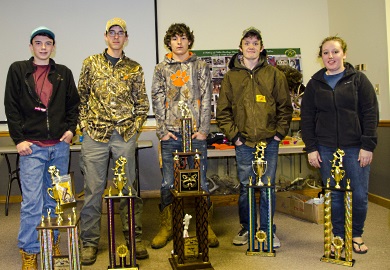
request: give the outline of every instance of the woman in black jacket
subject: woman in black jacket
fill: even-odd
[[[374,150],[377,144],[378,104],[375,92],[371,83],[363,73],[355,70],[351,64],[345,62],[347,46],[344,40],[339,37],[327,37],[321,44],[319,52],[325,67],[314,74],[308,83],[302,100],[301,113],[301,119],[302,135],[306,148],[310,165],[320,169],[324,185],[329,177],[331,180],[330,185],[335,186],[334,180],[331,176],[332,164],[331,162],[337,149],[344,151],[343,164],[345,175],[340,185],[346,187],[346,179],[350,179],[350,184],[353,190],[353,217],[352,226],[353,250],[357,253],[365,253],[369,250],[362,240],[363,230],[367,212],[369,172]],[[338,236],[344,239],[344,204],[342,192],[332,192],[332,221],[334,237]]]

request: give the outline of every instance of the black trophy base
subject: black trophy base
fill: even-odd
[[[176,255],[172,255],[172,258],[169,258],[169,261],[171,265],[172,269],[176,270],[177,269],[184,270],[188,270],[205,269],[214,270],[210,262],[204,262],[200,259],[196,259],[184,260],[184,262],[183,264],[179,264]]]
[[[275,251],[269,252],[267,250],[263,251],[256,249],[252,251],[246,251],[246,255],[248,256],[252,256],[269,257],[274,257],[276,256],[276,252]]]
[[[355,261],[353,258],[352,261],[346,261],[345,258],[335,259],[335,257],[334,256],[328,257],[323,256],[321,259],[322,262],[325,262],[339,265],[353,267]]]

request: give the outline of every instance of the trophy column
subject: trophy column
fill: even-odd
[[[347,183],[346,188],[341,188],[339,184],[342,180],[345,174],[343,169],[342,158],[345,155],[343,150],[338,149],[333,156],[331,175],[334,179],[336,184],[333,188],[330,185],[330,179],[327,179],[327,184],[324,189],[325,197],[324,206],[325,204],[324,213],[324,255],[321,259],[321,261],[340,265],[353,267],[355,261],[352,257],[352,190],[350,186],[350,179],[345,180]],[[332,205],[332,199],[331,197],[333,192],[340,192],[344,193],[344,197],[345,219],[344,223],[345,233],[345,237],[343,240],[341,237],[337,236],[332,239],[332,225],[331,221]],[[340,257],[344,246],[345,248],[345,257]],[[332,243],[334,247],[334,255],[331,251]]]
[[[108,196],[105,196],[107,207],[108,234],[109,254],[109,265],[107,269],[115,269],[132,270],[139,269],[136,263],[135,225],[134,208],[136,196],[133,196],[131,192],[131,187],[129,187],[129,195],[123,195],[123,189],[127,183],[127,177],[125,176],[124,167],[127,162],[126,158],[120,157],[116,162],[116,166],[113,170],[115,175],[113,182],[118,191],[118,195],[113,195],[110,187]],[[114,203],[121,200],[127,200],[127,219],[129,230],[128,234],[129,243],[123,243],[117,246],[116,242],[115,223],[115,218]]]
[[[254,185],[251,176],[247,187],[248,191],[249,219],[248,242],[248,249],[245,255],[255,255],[267,257],[274,257],[276,253],[273,248],[273,222],[272,211],[273,207],[272,200],[272,192],[276,185],[271,185],[271,180],[268,176],[268,183],[264,184],[261,180],[267,169],[267,162],[264,158],[266,143],[264,142],[259,142],[256,146],[255,156],[252,165],[254,171],[256,175],[256,180]],[[256,195],[255,191],[259,191],[260,195],[262,190],[265,190],[267,205],[267,232],[260,230],[256,233]],[[267,243],[267,251],[265,248],[265,243]],[[260,214],[260,208],[259,210],[259,216]],[[256,240],[257,242],[257,248],[256,245]]]

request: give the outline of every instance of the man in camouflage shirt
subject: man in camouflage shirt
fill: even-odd
[[[124,193],[128,194],[127,186],[132,187],[132,194],[137,194],[137,187],[135,181],[135,155],[137,134],[146,119],[149,108],[149,104],[145,88],[143,68],[138,63],[126,57],[123,51],[124,44],[128,39],[125,21],[119,18],[113,18],[107,22],[105,36],[108,47],[103,53],[90,56],[84,60],[79,80],[78,89],[81,98],[79,124],[84,136],[81,152],[80,165],[85,177],[85,196],[84,205],[81,211],[81,238],[83,245],[81,262],[85,265],[89,265],[95,263],[100,237],[100,229],[102,206],[102,196],[107,182],[107,169],[111,152],[113,160],[118,160],[120,156],[126,157],[125,174],[128,179]],[[141,198],[136,198],[135,205],[136,258],[143,259],[148,258],[148,253],[141,240],[142,232],[141,216],[143,203]],[[120,204],[120,213],[125,237],[128,238],[127,201],[123,199]]]

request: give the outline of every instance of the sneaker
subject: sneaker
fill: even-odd
[[[280,248],[281,245],[280,240],[276,235],[277,234],[273,234],[273,248]],[[267,249],[268,245],[267,247],[267,242],[265,242],[265,249]]]
[[[142,241],[138,241],[140,242],[136,242],[136,259],[138,259],[140,260],[149,258],[149,255],[147,250],[145,246]]]
[[[97,254],[98,250],[97,247],[87,246],[85,247],[83,247],[81,253],[81,264],[84,265],[90,265],[94,264],[97,258]]]
[[[280,240],[276,235],[274,232],[273,237],[273,247],[276,248],[280,248],[281,245]]]
[[[244,229],[241,229],[239,233],[235,236],[233,240],[233,244],[239,246],[244,245],[248,243],[248,231]]]

